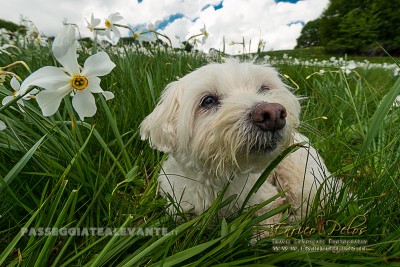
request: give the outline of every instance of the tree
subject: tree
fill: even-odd
[[[379,20],[376,13],[371,10],[365,10],[361,8],[355,8],[342,17],[337,30],[337,37],[326,44],[327,50],[332,51],[352,53],[366,53],[371,54],[371,52],[377,50],[376,40],[378,40],[378,22]]]
[[[316,19],[318,20],[311,21],[306,24],[303,28],[300,36],[297,40],[297,44],[296,48],[303,48],[308,47],[317,46],[321,45],[321,40],[319,26],[320,28],[320,19]]]
[[[383,53],[378,44],[382,45],[385,49],[394,55],[400,55],[400,8],[400,0],[389,1],[383,0],[330,0],[328,7],[318,19],[307,23],[298,39],[297,47],[307,47],[317,45],[325,46],[327,50],[334,52],[339,52],[371,54]]]

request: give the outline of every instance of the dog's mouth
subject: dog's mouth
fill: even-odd
[[[283,129],[275,131],[262,131],[255,129],[248,136],[248,141],[246,147],[248,154],[257,154],[259,155],[268,154],[276,150],[280,144],[284,139],[285,134]]]

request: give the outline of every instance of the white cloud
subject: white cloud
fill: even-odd
[[[204,23],[210,35],[205,45],[198,47],[206,51],[211,48],[222,49],[224,36],[226,43],[226,52],[233,53],[242,50],[242,46],[228,46],[229,41],[240,42],[244,36],[246,43],[246,52],[251,39],[252,51],[255,51],[259,40],[263,39],[266,43],[266,50],[292,49],[296,44],[296,39],[300,34],[302,27],[300,23],[292,23],[300,21],[307,22],[318,17],[328,4],[328,0],[303,0],[294,4],[282,2],[277,3],[273,0],[225,0],[221,9],[216,10],[211,6],[219,4],[221,0],[200,0],[196,1],[168,0],[144,0],[140,3],[135,0],[118,0],[112,1],[100,0],[73,0],[65,1],[37,0],[33,1],[20,0],[4,1],[0,10],[0,17],[17,23],[21,14],[31,19],[42,32],[49,36],[53,36],[60,30],[64,17],[70,22],[78,24],[83,36],[89,36],[84,17],[89,19],[92,11],[96,17],[103,19],[113,12],[120,12],[125,19],[120,24],[142,24],[164,19],[174,14],[181,14],[185,16],[167,25],[164,31],[176,45],[175,34],[184,39],[199,33]],[[123,35],[128,33],[122,30]],[[209,4],[208,8],[201,10]]]

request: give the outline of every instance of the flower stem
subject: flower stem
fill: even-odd
[[[149,31],[155,33],[157,35],[159,35],[167,39],[169,43],[171,48],[172,48],[172,44],[171,39],[167,36],[161,33],[154,31]]]
[[[21,82],[22,80],[18,75],[12,72],[4,71],[1,70],[1,67],[0,69],[0,75],[6,75],[15,77],[17,80]]]
[[[2,68],[2,69],[6,71],[10,70],[20,64],[24,66],[29,72],[30,74],[31,72],[31,71],[28,65],[23,61],[18,61],[14,62]],[[19,79],[21,81],[19,77],[15,75],[17,79]]]
[[[199,33],[201,34],[194,35],[188,38],[187,41],[188,43],[189,41],[190,40],[197,37],[204,35],[203,33]]]

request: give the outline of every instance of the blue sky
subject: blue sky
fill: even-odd
[[[296,41],[305,23],[318,17],[327,6],[329,0],[199,0],[77,0],[59,1],[56,6],[52,0],[37,0],[33,1],[21,0],[12,1],[3,1],[0,11],[0,18],[18,23],[21,14],[33,21],[42,33],[49,36],[54,36],[62,28],[62,21],[67,21],[78,25],[83,36],[90,36],[90,32],[86,28],[85,18],[89,19],[92,13],[103,20],[111,13],[120,12],[124,19],[120,23],[127,25],[144,25],[159,21],[158,29],[171,38],[175,47],[179,45],[179,41],[186,40],[191,36],[200,33],[200,29],[206,26],[209,36],[205,45],[198,45],[198,49],[207,51],[211,48],[221,49],[225,38],[227,53],[239,53],[243,49],[242,45],[228,46],[229,42],[241,42],[244,37],[246,45],[245,50],[255,51],[259,40],[265,41],[265,50],[291,49],[296,45]],[[123,35],[128,35],[128,31],[122,30]],[[251,40],[252,47],[248,47]]]
[[[164,18],[160,22],[157,27],[158,30],[163,30],[171,23],[178,19],[181,19],[185,17],[185,15],[181,13],[176,13]],[[215,5],[210,4],[206,4],[205,6],[201,8],[201,11],[205,10],[211,6],[214,10],[218,10],[223,8],[223,1],[221,1],[217,4],[213,4]],[[275,0],[276,3],[283,2],[294,4],[298,2],[300,0]],[[297,20],[299,21],[293,21],[288,23],[287,25],[290,26],[294,24],[300,23],[303,27],[305,24],[305,22],[301,20]],[[144,0],[138,0],[138,3],[140,3]],[[191,21],[195,21],[197,19],[195,19]]]

